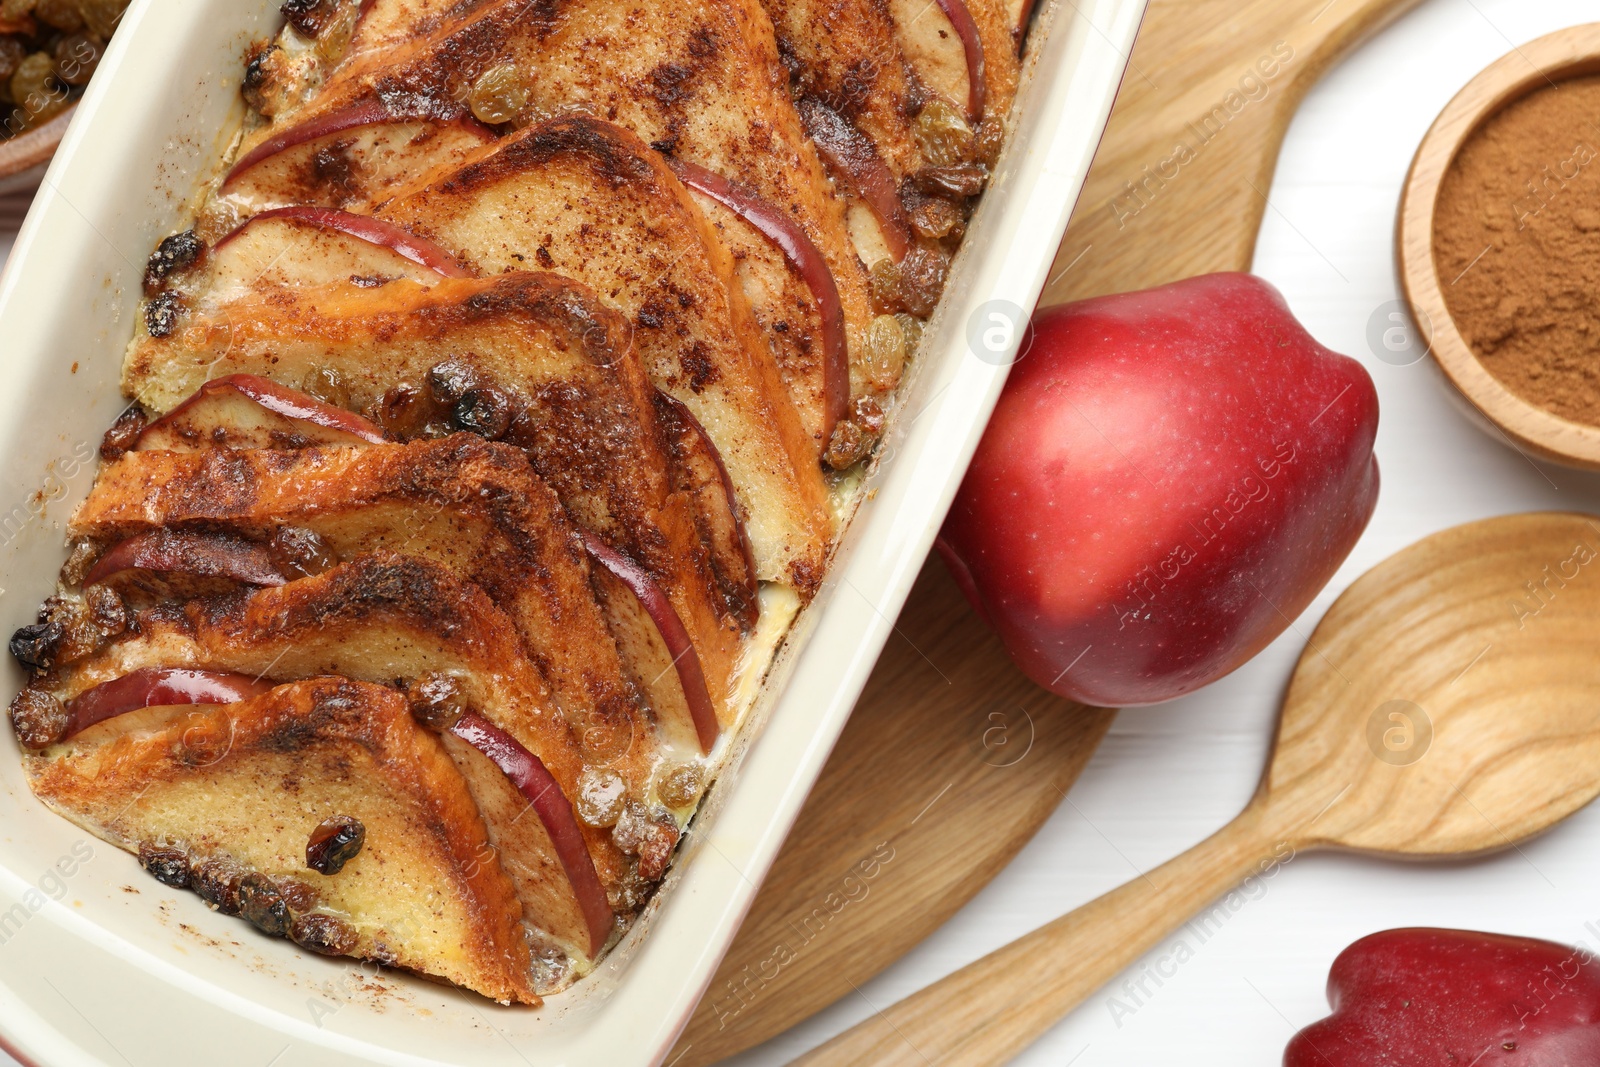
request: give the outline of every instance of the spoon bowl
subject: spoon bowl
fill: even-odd
[[[1264,873],[1298,850],[1338,848],[1409,858],[1456,858],[1501,850],[1550,828],[1600,794],[1600,519],[1576,513],[1534,513],[1485,520],[1438,533],[1396,554],[1357,580],[1336,602],[1309,640],[1287,691],[1272,759],[1252,802],[1238,818],[1195,849],[998,950],[871,1018],[799,1060],[798,1064],[972,1067],[1003,1064],[1195,914],[1252,874]]]

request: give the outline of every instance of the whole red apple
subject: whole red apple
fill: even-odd
[[[1103,706],[1145,705],[1180,697],[1236,669],[1279,635],[1328,581],[1364,530],[1376,503],[1379,481],[1372,449],[1379,410],[1373,384],[1361,365],[1318,344],[1295,319],[1277,290],[1249,274],[1216,274],[1139,292],[1090,300],[1039,312],[940,537],[939,548],[978,611],[996,627],[1017,664],[1036,682],[1068,698]]]

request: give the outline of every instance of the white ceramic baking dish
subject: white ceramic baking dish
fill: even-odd
[[[9,729],[0,744],[0,1044],[22,1060],[59,1067],[145,1063],[587,1065],[622,1067],[659,1063],[687,1020],[840,732],[916,576],[998,393],[1016,339],[1004,327],[1035,301],[1109,114],[1145,0],[1058,0],[1040,13],[1014,135],[968,237],[859,511],[823,590],[791,636],[730,768],[715,785],[661,894],[597,973],[537,1011],[499,1008],[468,994],[315,956],[261,936],[144,876],[134,860],[41,808],[25,785]],[[0,628],[28,623],[63,560],[63,521],[91,483],[98,439],[123,405],[117,383],[147,254],[183,217],[186,201],[239,120],[238,83],[246,43],[277,29],[277,0],[135,0],[80,108],[0,279]],[[21,680],[8,658],[4,686],[13,693]]]

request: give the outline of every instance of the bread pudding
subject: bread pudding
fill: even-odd
[[[97,482],[69,522],[70,553],[56,592],[9,646],[31,678],[10,708],[29,783],[46,806],[131,854],[157,880],[312,952],[369,960],[528,1006],[589,973],[652,897],[740,728],[789,623],[816,593],[976,201],[1004,139],[1026,9],[1007,0],[943,0],[916,6],[860,0],[714,0],[678,7],[613,0],[290,0],[283,31],[245,56],[247,120],[193,205],[191,226],[160,241],[145,270],[145,304],[122,370],[129,407],[104,436]]]

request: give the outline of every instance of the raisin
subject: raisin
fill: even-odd
[[[332,406],[340,408],[348,408],[351,401],[349,383],[344,374],[335,368],[327,367],[311,372],[302,383],[302,390],[314,398]]]
[[[127,609],[120,595],[113,589],[104,585],[95,585],[84,591],[84,598],[89,620],[96,626],[105,638],[113,637],[124,633],[128,628],[130,620]]]
[[[157,295],[146,304],[144,315],[146,328],[151,337],[159,339],[171,336],[176,330],[185,308],[183,299],[177,292],[163,291]]]
[[[932,166],[923,168],[912,177],[912,183],[919,191],[932,196],[967,198],[981,193],[988,177],[987,169],[977,164],[957,164],[948,166]]]
[[[490,68],[474,82],[469,94],[468,103],[475,117],[489,126],[514,122],[527,106],[529,93],[527,84],[515,66],[503,65]]]
[[[86,85],[97,68],[104,51],[102,40],[91,34],[78,32],[65,35],[57,41],[52,51],[57,77],[69,86],[80,87]]]
[[[337,5],[331,0],[287,0],[281,6],[280,11],[290,25],[304,37],[313,38],[319,37],[336,12]]]
[[[190,885],[199,896],[216,910],[228,915],[238,915],[241,909],[241,892],[243,873],[236,863],[226,860],[215,859],[205,861],[191,868]]]
[[[412,713],[418,721],[432,729],[442,732],[452,729],[468,709],[464,699],[463,687],[457,678],[443,673],[432,673],[413,683],[408,689]]]
[[[348,955],[356,949],[359,940],[356,931],[347,923],[335,917],[321,914],[307,914],[295,917],[291,926],[289,935],[298,945],[311,951],[330,956]]]
[[[440,423],[439,412],[428,393],[406,382],[387,390],[372,414],[387,436],[402,442],[442,435],[446,430]]]
[[[306,863],[309,868],[326,876],[336,875],[362,851],[365,839],[365,827],[361,821],[350,816],[338,815],[324,820],[312,831],[306,847]]]
[[[607,769],[587,767],[580,776],[577,788],[578,795],[576,809],[578,817],[586,824],[593,827],[605,827],[615,825],[622,813],[626,799],[626,783],[617,772]]]
[[[478,375],[474,368],[464,360],[447,360],[429,369],[427,379],[429,392],[436,403],[442,406],[452,406],[461,400],[464,394],[479,383]]]
[[[75,0],[88,29],[102,40],[110,39],[121,20],[128,5],[128,0]]]
[[[954,238],[959,239],[964,231],[965,225],[964,213],[950,201],[940,198],[928,198],[916,203],[909,211],[909,220],[912,228],[919,236],[930,239]]]
[[[70,32],[82,29],[84,25],[83,15],[79,6],[74,0],[36,0],[32,13],[43,22],[57,29]]]
[[[845,470],[857,463],[865,456],[871,441],[856,423],[848,419],[842,419],[836,424],[823,457],[825,463],[834,470]]]
[[[47,671],[53,663],[57,649],[65,635],[66,627],[59,620],[50,620],[22,627],[15,631],[9,642],[10,653],[23,666],[35,672]]]
[[[271,44],[256,51],[247,62],[241,88],[245,102],[263,115],[270,117],[275,109],[269,94],[272,81],[283,59],[282,46]]]
[[[194,265],[206,252],[206,243],[191,229],[167,237],[162,240],[147,262],[144,278],[144,288],[147,295],[156,295],[171,275],[185,270]]]
[[[950,255],[939,248],[922,245],[911,249],[899,266],[900,279],[899,292],[901,308],[914,315],[925,318],[932,314],[944,289],[950,262]]]
[[[30,688],[22,690],[10,705],[11,719],[19,744],[32,751],[38,751],[65,740],[70,728],[70,717],[61,701],[49,693]]]
[[[103,436],[100,448],[101,457],[110,463],[134,448],[148,423],[147,416],[139,405],[135,404],[123,412]]]
[[[456,404],[454,410],[454,420],[460,428],[490,440],[497,440],[507,432],[513,420],[513,405],[509,396],[501,390],[491,386],[476,386],[467,390]]]
[[[973,131],[959,111],[944,100],[935,99],[928,102],[913,123],[912,134],[925,160],[933,166],[949,166],[972,161],[976,150],[976,141]]]
[[[101,552],[101,547],[91,540],[81,540],[74,544],[67,560],[60,571],[59,580],[65,586],[79,586]]]
[[[0,36],[0,83],[8,84],[28,54],[26,47],[19,38],[12,36]]]
[[[155,846],[145,842],[139,846],[138,859],[140,864],[150,875],[163,884],[178,889],[188,888],[191,879],[190,861],[187,853],[183,849]]]
[[[264,932],[276,936],[286,936],[290,927],[290,917],[288,907],[283,895],[272,881],[261,873],[251,873],[244,876],[238,883],[237,895],[239,914]]]
[[[319,575],[331,569],[339,563],[338,556],[320,535],[311,530],[295,527],[281,527],[272,536],[267,546],[269,556],[280,573],[291,580]]]
[[[683,763],[672,767],[666,771],[657,787],[657,793],[661,802],[670,808],[681,809],[693,805],[698,799],[704,787],[702,769],[695,763]]]

